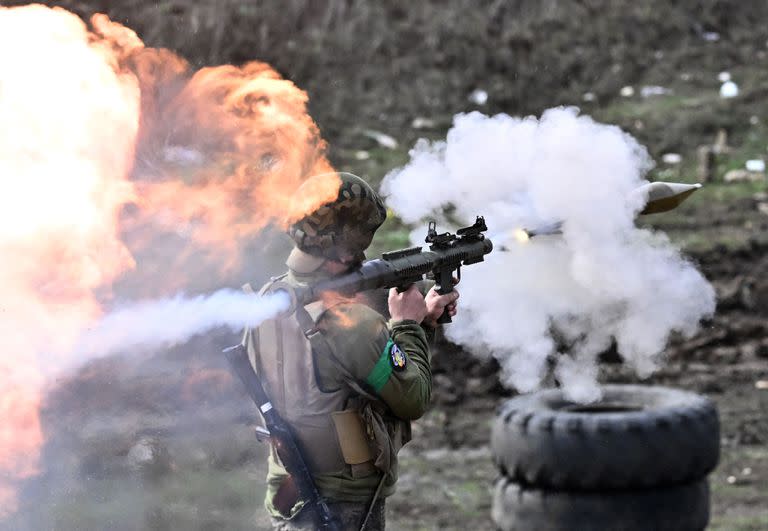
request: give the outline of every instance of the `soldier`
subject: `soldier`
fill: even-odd
[[[339,299],[314,302],[288,316],[266,322],[255,329],[247,331],[244,339],[251,360],[280,415],[292,426],[317,485],[345,529],[385,529],[384,499],[394,492],[397,475],[397,452],[410,438],[410,421],[422,416],[430,400],[432,374],[427,336],[437,326],[436,322],[445,309],[456,315],[457,291],[440,296],[432,289],[425,296],[413,285],[402,293],[390,289],[388,300],[389,322],[384,316],[359,300]],[[310,283],[348,272],[364,260],[364,252],[387,215],[380,197],[360,178],[348,173],[338,173],[341,183],[337,198],[294,223],[288,230],[296,245],[286,261],[289,271],[279,280],[294,285]],[[270,452],[265,507],[272,517],[275,530],[313,530],[312,517],[303,509],[297,490],[272,447]],[[297,193],[310,188],[326,175],[310,178]]]

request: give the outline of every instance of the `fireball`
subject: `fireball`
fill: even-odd
[[[171,51],[145,47],[135,32],[98,14],[87,24],[64,9],[33,6],[0,9],[0,47],[14,52],[0,54],[0,179],[4,191],[0,196],[0,307],[4,318],[0,322],[0,419],[0,514],[14,510],[16,483],[38,472],[40,451],[46,438],[40,412],[51,377],[86,360],[72,348],[80,333],[104,313],[114,283],[130,274],[143,256],[155,252],[164,234],[172,233],[182,242],[177,256],[186,256],[191,248],[214,249],[224,268],[238,262],[238,242],[257,233],[268,224],[286,225],[287,198],[309,174],[331,172],[317,125],[307,113],[307,94],[262,62],[211,67],[196,71]],[[169,261],[157,284],[169,289],[185,284],[184,260]],[[307,209],[315,208],[337,192],[338,183],[330,184],[307,201]]]

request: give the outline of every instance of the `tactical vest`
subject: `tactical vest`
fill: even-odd
[[[334,356],[327,343],[315,326],[323,313],[329,309],[323,302],[319,301],[298,309],[293,314],[265,321],[258,328],[246,331],[245,342],[252,363],[268,393],[273,406],[292,427],[305,459],[314,474],[339,474],[348,469],[353,477],[365,477],[375,472],[373,457],[377,454],[377,445],[373,430],[360,414],[368,398],[376,400],[356,383],[341,364],[336,362],[343,377],[348,384],[336,389],[321,389],[315,364],[316,356]],[[272,457],[279,463],[279,458],[273,448]],[[269,292],[269,283],[260,292]]]

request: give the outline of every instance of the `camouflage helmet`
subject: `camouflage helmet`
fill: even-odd
[[[340,181],[338,195],[335,200],[326,203],[292,224],[288,230],[288,234],[294,241],[298,249],[313,256],[334,260],[340,260],[351,255],[359,260],[365,259],[363,252],[370,244],[375,232],[382,224],[386,217],[386,210],[380,197],[366,182],[359,177],[350,173],[338,172]],[[328,178],[328,173],[311,177],[295,192],[299,197],[303,190],[312,186],[312,179]]]

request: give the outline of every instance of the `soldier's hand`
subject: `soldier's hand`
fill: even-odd
[[[390,314],[393,320],[397,321],[404,320],[413,320],[420,324],[427,315],[427,305],[423,296],[414,283],[405,291],[399,294],[396,288],[390,289],[388,302]]]
[[[457,315],[457,303],[459,296],[458,291],[454,289],[453,291],[444,295],[439,295],[434,287],[427,293],[425,300],[427,308],[427,314],[424,320],[424,324],[434,327],[437,326],[437,321],[443,313],[446,309],[451,317]]]

